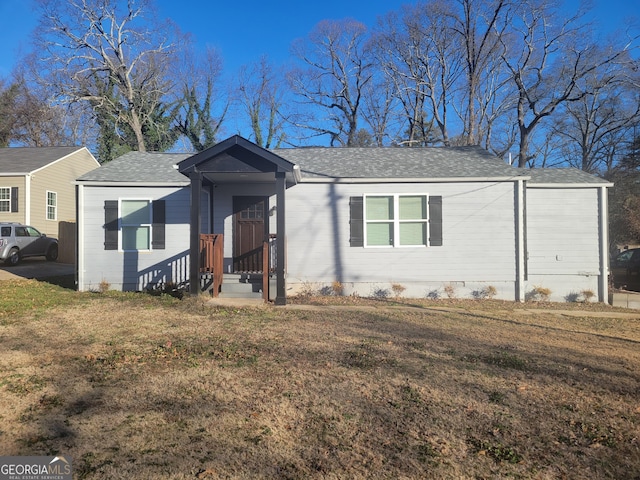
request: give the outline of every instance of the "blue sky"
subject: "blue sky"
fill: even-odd
[[[272,62],[278,64],[286,62],[291,42],[297,38],[306,36],[316,23],[324,19],[354,18],[370,26],[374,25],[376,18],[389,11],[398,9],[400,5],[411,2],[396,0],[321,0],[317,2],[306,2],[298,0],[246,0],[242,1],[216,0],[156,0],[159,17],[171,17],[183,31],[192,33],[198,47],[212,45],[220,51],[224,60],[226,73],[235,73],[240,66],[254,62],[265,53]],[[30,0],[0,0],[0,79],[9,76],[22,51],[28,50],[29,35],[36,25],[37,19]],[[602,24],[604,29],[610,31],[630,17],[640,15],[640,0],[594,0],[595,16]],[[576,8],[580,0],[568,0],[567,4]]]

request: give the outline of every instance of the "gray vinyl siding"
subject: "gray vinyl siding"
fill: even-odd
[[[525,297],[530,296],[539,286],[551,290],[550,299],[554,301],[575,301],[581,298],[581,292],[589,290],[597,295],[599,291],[600,267],[600,242],[598,196],[598,188],[535,188],[530,185],[527,189],[527,281],[525,287]]]
[[[476,183],[386,184],[300,184],[287,191],[287,283],[330,283],[337,280],[344,283],[385,284],[393,283],[442,284],[449,282],[493,282],[511,285],[515,279],[514,182]],[[373,193],[402,194],[425,194],[442,197],[443,225],[443,245],[430,247],[368,248],[349,246],[349,197]],[[512,285],[508,294],[513,297]]]
[[[533,275],[598,275],[600,270],[598,206],[598,188],[557,189],[553,188],[533,188],[529,186],[527,190],[527,232],[528,274]]]
[[[159,282],[174,282],[179,284],[188,280],[189,262],[190,222],[190,192],[189,188],[171,187],[102,187],[91,186],[82,188],[82,196],[83,214],[79,217],[81,238],[79,270],[79,289],[84,290],[97,290],[102,282],[107,282],[112,290],[140,290]],[[117,200],[122,198],[135,199],[165,200],[165,248],[148,252],[124,252],[117,250],[104,250],[104,200]],[[202,212],[202,232],[209,231],[208,195],[203,193]]]

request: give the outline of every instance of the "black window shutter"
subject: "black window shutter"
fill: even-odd
[[[104,231],[105,229],[105,243],[104,241],[105,250],[118,250],[118,200],[108,200],[104,202],[105,218]]]
[[[350,197],[350,247],[361,247],[364,245],[363,228],[363,197]]]
[[[15,213],[19,211],[19,188],[17,187],[11,187],[11,212]]]
[[[429,246],[443,246],[442,210],[442,196],[429,196],[429,215],[430,235]]]
[[[152,213],[153,217],[152,230],[152,249],[165,249],[165,200],[155,200],[152,204]]]

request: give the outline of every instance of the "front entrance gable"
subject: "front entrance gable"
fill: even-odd
[[[237,135],[184,160],[178,164],[178,171],[189,177],[191,190],[190,235],[190,292],[198,295],[200,287],[200,244],[201,226],[200,201],[203,184],[210,185],[232,184],[247,185],[254,183],[275,183],[277,232],[276,245],[276,304],[286,304],[284,276],[285,240],[285,192],[287,185],[297,184],[299,171],[295,168],[295,164]],[[255,244],[248,251],[234,252],[234,271],[236,267],[236,255],[240,260],[249,252],[255,250]],[[240,261],[237,268],[249,268]],[[268,232],[265,232],[263,241],[268,243]],[[263,216],[266,212],[267,208],[263,204]],[[258,266],[250,265],[251,269],[258,269]],[[262,274],[268,276],[269,271]]]
[[[188,175],[194,168],[204,173],[216,174],[243,173],[273,173],[280,172],[288,174],[292,177],[291,181],[295,183],[298,179],[292,178],[296,167],[293,163],[239,136],[235,135],[179,163],[178,168],[179,172]]]

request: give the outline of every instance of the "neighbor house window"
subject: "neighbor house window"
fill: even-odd
[[[47,197],[46,216],[47,220],[57,220],[57,192],[46,191]]]
[[[11,212],[11,187],[0,187],[0,212]]]
[[[372,194],[359,197],[350,197],[350,246],[355,247],[404,247],[437,246],[443,245],[442,232],[442,197],[423,194]]]
[[[120,209],[122,244],[122,250],[126,251],[141,250],[151,250],[151,235],[152,221],[151,200],[121,200]]]

